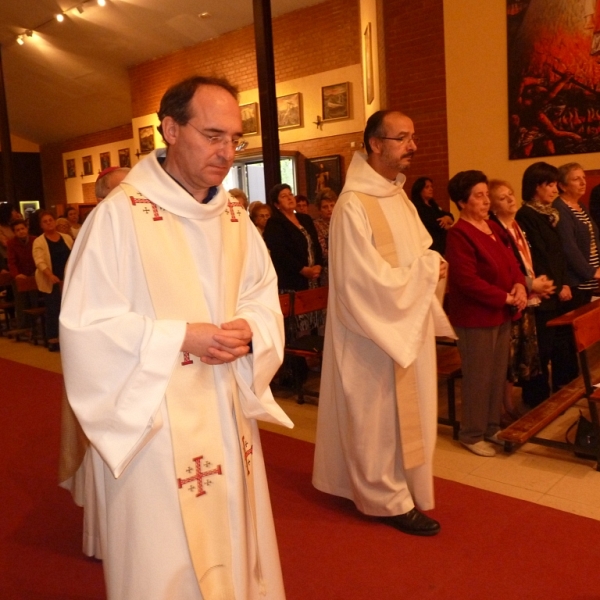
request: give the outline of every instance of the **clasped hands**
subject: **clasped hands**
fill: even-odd
[[[219,327],[210,323],[188,323],[184,340],[181,348],[181,352],[187,352],[199,357],[202,362],[209,365],[218,365],[231,362],[249,353],[252,336],[252,332],[247,320],[239,318],[223,324]]]
[[[516,283],[511,290],[511,291],[508,295],[507,293],[506,304],[514,307],[519,310],[523,310],[527,304],[527,294],[524,284]]]

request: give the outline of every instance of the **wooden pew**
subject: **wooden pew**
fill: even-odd
[[[437,372],[438,378],[446,381],[447,389],[447,395],[448,417],[438,417],[438,424],[446,425],[452,427],[453,433],[453,439],[457,440],[460,427],[460,423],[456,418],[455,385],[455,379],[462,377],[460,354],[454,340],[445,339],[437,340],[436,348],[437,360]]]
[[[600,340],[600,299],[587,305],[563,315],[549,322],[547,326],[568,326],[572,328],[580,364],[582,377],[575,380],[562,388],[532,410],[499,433],[498,437],[505,442],[505,451],[512,451],[516,446],[529,442],[569,450],[575,450],[573,444],[537,437],[536,434],[562,414],[570,407],[583,398],[587,398],[593,423],[598,432],[598,413],[595,400],[594,375],[589,365],[588,350]]]

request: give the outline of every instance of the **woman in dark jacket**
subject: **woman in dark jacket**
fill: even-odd
[[[530,245],[534,272],[538,275],[544,275],[555,283],[556,291],[547,298],[543,298],[535,313],[538,343],[542,372],[539,376],[523,383],[523,402],[532,407],[537,405],[550,396],[549,363],[552,362],[552,387],[556,390],[576,376],[578,370],[576,356],[570,351],[561,348],[560,340],[557,336],[557,328],[547,326],[547,322],[565,312],[565,304],[572,297],[570,288],[567,284],[567,265],[557,227],[559,220],[559,214],[552,204],[557,195],[558,170],[553,166],[543,161],[530,165],[524,172],[522,183],[523,206],[517,211],[516,220],[526,235]]]
[[[280,292],[305,290],[311,288],[317,287],[322,266],[322,253],[316,229],[310,216],[295,212],[296,200],[288,184],[279,184],[272,189],[269,195],[269,203],[273,210],[272,217],[268,220],[263,236],[270,253],[278,278],[278,285]]]
[[[420,177],[414,183],[411,190],[411,199],[417,210],[420,219],[431,236],[433,241],[430,248],[444,255],[446,246],[446,239],[447,231],[453,225],[454,219],[451,213],[442,209],[436,202],[433,197],[433,183],[431,179],[426,177]]]

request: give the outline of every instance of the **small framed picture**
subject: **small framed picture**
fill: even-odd
[[[93,175],[93,167],[92,156],[91,155],[82,157],[83,165],[83,172],[85,176]]]
[[[364,74],[366,94],[367,104],[369,105],[373,102],[374,98],[373,56],[372,51],[372,44],[371,23],[369,22],[364,32],[364,66],[365,64]]]
[[[66,162],[66,168],[67,178],[72,178],[76,177],[76,174],[75,159],[67,159]]]
[[[107,168],[111,167],[111,161],[110,152],[102,152],[104,153],[100,153],[100,170],[102,171]]]
[[[29,201],[20,201],[19,204],[20,212],[24,219],[28,219],[34,212],[40,208],[40,201],[27,200]]]
[[[350,117],[349,97],[349,82],[327,86],[322,87],[322,101],[323,121],[342,119],[346,119]]]
[[[306,163],[307,177],[307,188],[308,196],[311,201],[315,200],[317,194],[325,188],[332,188],[338,195],[342,190],[341,165],[341,155],[332,155],[330,156],[320,157],[307,159]]]
[[[149,153],[155,149],[154,130],[154,126],[152,125],[139,128],[140,152],[143,154]]]
[[[131,168],[130,148],[118,149],[119,161],[119,166],[123,168]]]
[[[259,134],[260,131],[259,122],[258,103],[252,103],[240,106],[241,112],[243,129],[242,129],[244,136],[255,135]]]
[[[277,98],[278,128],[281,129],[288,129],[302,126],[302,118],[301,93],[294,93]]]

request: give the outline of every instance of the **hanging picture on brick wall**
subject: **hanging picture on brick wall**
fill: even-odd
[[[119,161],[119,167],[126,168],[131,168],[130,148],[118,149]]]
[[[509,158],[514,159],[596,152],[600,151],[600,3],[595,0],[507,0],[508,80],[509,108]]]
[[[302,118],[301,93],[294,93],[281,97],[277,97],[278,127],[280,129],[288,129],[302,126]]]
[[[90,155],[91,156],[86,156],[82,157],[83,165],[83,174],[86,176],[93,175],[93,167],[92,156]]]
[[[152,125],[139,128],[140,152],[143,154],[149,153],[155,149],[154,130],[154,126]]]
[[[76,177],[76,174],[75,159],[67,159],[66,162],[66,177],[68,178],[72,178]]]
[[[326,86],[322,87],[322,108],[324,121],[342,119],[346,119],[350,117],[349,97],[349,89],[350,83],[344,83]]]
[[[338,195],[342,189],[341,166],[341,155],[332,155],[330,156],[320,157],[307,159],[306,163],[307,169],[307,190],[309,199],[314,202],[318,193],[325,188],[332,188]]]
[[[364,76],[367,104],[369,105],[373,102],[374,98],[373,57],[372,52],[372,44],[371,23],[368,23],[363,35],[364,43]]]
[[[244,136],[255,135],[259,134],[259,122],[258,103],[249,103],[251,104],[241,105],[240,107],[242,119],[242,131]]]
[[[102,171],[107,168],[111,167],[111,163],[110,152],[102,152],[104,153],[100,153],[100,170]]]

